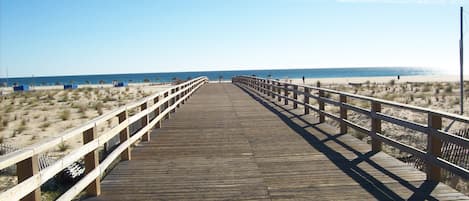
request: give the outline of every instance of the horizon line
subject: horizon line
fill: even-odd
[[[289,68],[282,68],[260,69],[256,68],[250,69],[243,69],[237,70],[233,69],[217,70],[199,70],[177,71],[171,71],[149,72],[133,72],[111,73],[104,73],[86,74],[88,73],[82,74],[67,74],[45,75],[36,75],[32,74],[31,76],[18,75],[8,76],[4,77],[0,76],[0,79],[19,78],[43,77],[60,77],[83,76],[106,75],[113,75],[136,74],[148,74],[171,73],[186,73],[209,72],[218,72],[241,71],[257,71],[280,70],[295,70],[318,69],[341,69],[373,68],[405,68],[424,69],[430,71],[436,71],[436,67],[409,66],[353,66],[349,67],[317,67],[309,68],[305,67],[305,68],[301,67]]]

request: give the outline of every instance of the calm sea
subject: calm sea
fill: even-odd
[[[200,76],[206,76],[211,80],[217,80],[221,77],[225,80],[231,79],[231,77],[239,75],[255,75],[261,77],[266,77],[270,76],[275,79],[294,78],[300,78],[304,76],[308,78],[323,78],[346,77],[358,77],[385,76],[428,75],[434,72],[419,68],[401,68],[375,67],[373,68],[332,68],[310,69],[289,69],[255,70],[227,71],[212,71],[190,72],[153,73],[118,74],[85,75],[63,76],[24,77],[8,78],[0,78],[0,83],[3,85],[8,82],[9,87],[14,84],[43,85],[68,84],[71,83],[84,84],[88,83],[93,84],[97,84],[101,82],[108,83],[115,81],[126,81],[130,83],[149,81],[152,82],[169,82],[175,78],[182,79],[194,78]]]

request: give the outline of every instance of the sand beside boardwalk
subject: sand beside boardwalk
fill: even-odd
[[[392,80],[396,80],[396,83],[415,82],[459,82],[459,76],[455,75],[444,75],[440,76],[432,75],[424,76],[418,75],[420,76],[400,76],[400,78],[398,81],[397,76],[367,77],[358,77],[336,78],[305,78],[305,83],[310,84],[315,84],[318,80],[322,83],[333,84],[338,84],[359,83],[364,83],[368,81],[372,83],[388,83]],[[291,83],[302,84],[302,79],[288,79],[293,81]],[[469,80],[469,76],[466,76],[465,80]],[[285,81],[286,79],[280,79],[281,81]]]
[[[56,136],[67,130],[78,126],[100,115],[124,105],[163,90],[169,87],[168,85],[133,84],[127,87],[113,87],[110,85],[84,85],[75,90],[64,90],[59,86],[36,87],[33,91],[23,92],[14,92],[1,96],[0,103],[0,143],[8,144],[14,147],[20,148],[40,141],[46,138]],[[61,148],[61,152],[66,153],[68,149],[73,149],[81,144],[81,139],[77,139],[66,144],[67,149]],[[100,131],[108,130],[108,127],[103,127]],[[110,127],[113,122],[108,122]],[[56,150],[51,150],[52,154]]]
[[[315,86],[319,80],[321,87],[341,91],[372,97],[435,110],[456,114],[460,114],[460,88],[458,76],[401,76],[399,80],[395,77],[364,77],[342,78],[305,78],[305,85]],[[386,122],[382,120],[382,134],[397,141],[417,148],[421,150],[426,150],[427,140],[427,135],[422,133]],[[382,105],[382,113],[405,120],[420,124],[427,125],[427,114],[384,105]],[[469,196],[469,181],[458,177],[448,176],[444,176],[444,182]],[[467,124],[443,118],[443,129],[451,133],[455,134],[462,130],[469,129]],[[371,118],[353,111],[348,111],[348,119],[366,128],[371,128]],[[393,147],[385,145],[382,150],[397,158],[409,158],[411,155]],[[464,81],[464,116],[469,115],[469,81]],[[348,103],[365,109],[370,110],[371,106],[370,101],[360,101],[356,99],[348,99]],[[362,140],[370,143],[371,138],[365,134],[357,132],[349,128],[349,133]],[[339,107],[326,104],[326,111],[339,116]],[[303,84],[302,79],[283,79],[280,81],[285,81],[297,84]],[[326,122],[339,128],[338,122],[326,117]],[[326,97],[336,100],[339,99],[338,95],[326,93]],[[463,164],[458,162],[462,167],[469,168],[469,164]],[[313,101],[313,105],[318,104]],[[302,100],[301,95],[298,99]],[[453,147],[454,150],[459,149]]]
[[[68,130],[77,127],[98,116],[128,103],[133,102],[168,88],[170,85],[165,85],[145,83],[131,84],[127,87],[114,87],[111,85],[80,85],[79,89],[71,90],[63,90],[63,86],[48,86],[34,87],[31,91],[25,92],[12,92],[11,88],[7,89],[5,88],[1,89],[3,94],[0,98],[0,144],[6,145],[16,148],[21,148],[62,134]],[[44,153],[51,158],[58,159],[82,145],[82,137],[80,136],[68,140],[64,143]],[[0,192],[17,183],[17,179],[12,170],[0,173]],[[117,117],[98,126],[98,135],[103,133],[118,124]],[[49,193],[44,193],[43,198],[48,199]]]
[[[64,91],[61,86],[49,87],[37,87],[35,92],[15,93],[8,91],[0,98],[0,136],[1,142],[20,148],[60,134],[64,131],[78,126],[91,119],[120,106],[164,89],[170,86],[166,85],[132,84],[128,87],[122,88],[115,88],[110,85],[99,85],[81,86],[81,89]],[[322,87],[418,106],[456,114],[459,114],[459,76],[401,76],[399,80],[395,77],[362,77],[340,78],[306,78],[305,84],[315,86],[319,80]],[[383,133],[387,136],[404,143],[425,150],[427,137],[423,134],[387,123],[383,123]],[[423,114],[391,107],[383,106],[383,113],[421,124],[426,124],[427,117]],[[82,144],[81,138],[70,139],[63,147],[58,147],[48,152],[49,156],[60,157]],[[371,119],[349,110],[349,120],[365,127],[369,127]],[[452,132],[467,128],[467,124],[457,123],[452,124],[447,120],[443,120],[443,127]],[[449,181],[450,185],[469,195],[469,186],[458,179]],[[116,125],[118,120],[112,120],[98,127],[98,132],[102,133]],[[391,147],[385,147],[385,151],[396,157],[406,157],[409,155]],[[469,82],[465,82],[465,114],[469,114]],[[370,102],[349,100],[351,104],[364,108],[370,108]],[[349,130],[351,134],[368,143],[370,138],[365,135]],[[16,182],[14,178],[0,176],[0,183],[11,184]],[[339,111],[337,107],[326,104],[326,110],[338,115]],[[298,84],[302,84],[302,79],[280,79],[280,80]],[[327,118],[328,123],[338,126],[337,122]],[[328,97],[337,100],[338,96],[331,94]],[[218,83],[218,81],[211,81],[211,83]]]

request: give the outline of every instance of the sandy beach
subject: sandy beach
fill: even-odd
[[[400,76],[400,78],[398,81],[397,76],[369,77],[358,77],[336,78],[305,78],[305,84],[315,84],[318,80],[322,83],[329,84],[338,84],[359,83],[364,83],[368,81],[372,83],[388,83],[393,79],[396,83],[415,82],[459,82],[459,76],[455,75],[443,75],[439,76],[433,75],[424,76],[421,75],[417,76]],[[297,84],[302,84],[302,79],[288,79],[293,81],[291,82]],[[469,80],[469,76],[465,76],[465,80]],[[285,81],[285,78],[280,80]]]
[[[63,90],[63,86],[40,86],[32,87],[32,91],[20,93],[12,93],[12,88],[0,88],[3,94],[0,104],[2,112],[0,130],[0,137],[3,143],[11,144],[17,147],[22,147],[34,143],[47,136],[52,136],[97,116],[101,113],[111,110],[119,106],[157,92],[169,86],[152,83],[134,83],[124,88],[116,88],[110,84],[80,85],[78,90]],[[305,78],[305,84],[314,86],[319,81],[323,87],[361,94],[409,104],[427,107],[457,113],[457,106],[444,107],[448,101],[456,103],[459,76],[447,76],[401,76],[399,80],[395,77],[360,77],[338,78]],[[444,93],[445,98],[440,101],[433,101],[430,105],[427,101],[438,97],[434,90],[444,91],[446,85],[451,86],[451,93]],[[70,117],[66,120],[60,120],[60,112],[67,108],[70,108]],[[280,79],[286,81],[297,84],[302,84],[302,79]],[[413,82],[418,87],[409,87],[413,90],[403,90],[401,85],[412,85]],[[386,90],[384,89],[393,80],[395,89]],[[96,105],[100,101],[103,105],[99,114],[96,110]],[[428,87],[419,91],[419,83],[427,83]],[[363,87],[354,87],[349,83],[362,84]],[[408,101],[412,96],[416,96],[418,100]],[[399,94],[399,98],[392,98],[392,94]],[[218,83],[218,81],[210,81],[210,83]],[[426,99],[422,103],[419,99]]]
[[[84,123],[89,120],[127,103],[132,102],[167,88],[170,85],[160,85],[145,83],[131,84],[127,87],[116,88],[111,85],[82,85],[76,90],[63,90],[61,86],[35,87],[33,91],[18,93],[3,89],[4,93],[1,97],[0,108],[1,117],[0,122],[0,143],[6,144],[19,148],[38,142],[46,138],[56,136],[67,130]],[[396,77],[361,77],[339,78],[305,78],[305,84],[315,86],[318,81],[326,88],[378,98],[457,114],[459,113],[459,76],[402,76],[398,81]],[[386,135],[415,147],[425,149],[427,137],[410,130],[383,123],[383,130],[387,131]],[[423,116],[410,111],[387,107],[383,107],[383,112],[391,115],[419,123],[425,124],[426,120]],[[48,152],[48,156],[59,158],[82,144],[82,138],[69,140],[66,144]],[[349,119],[363,125],[369,125],[369,119],[357,113],[349,111]],[[444,127],[453,132],[466,128],[464,124],[453,123],[444,120]],[[385,147],[384,151],[398,158],[407,156],[407,154],[391,147]],[[118,123],[111,121],[97,128],[101,133],[111,128]],[[364,141],[370,141],[369,137],[351,130],[350,134]],[[467,187],[457,182],[453,186],[464,192],[469,191]],[[350,102],[363,108],[369,108],[369,103],[352,101]],[[339,113],[337,108],[326,104],[326,110],[333,113]],[[14,183],[14,177],[3,177],[2,182],[7,183]],[[302,85],[302,79],[280,80]],[[338,126],[337,122],[328,118],[327,122],[332,125]],[[469,106],[469,100],[466,95],[465,104]],[[465,114],[469,114],[469,107],[465,107]],[[465,87],[469,90],[469,82]],[[212,81],[209,83],[218,83],[218,81]],[[332,94],[330,98],[336,98]]]
[[[25,92],[10,92],[11,88],[7,90],[7,94],[2,96],[0,102],[0,110],[2,114],[0,117],[0,143],[8,144],[14,147],[20,148],[40,141],[48,137],[52,137],[57,135],[68,129],[75,127],[83,123],[118,107],[163,90],[169,87],[169,85],[152,85],[148,83],[143,83],[139,84],[131,84],[127,87],[114,87],[111,85],[80,85],[78,89],[72,90],[63,90],[63,86],[48,86],[34,87],[31,91]],[[60,153],[65,154],[69,150],[81,144],[81,138],[67,144],[68,150],[59,150]],[[103,126],[102,131],[110,128]]]

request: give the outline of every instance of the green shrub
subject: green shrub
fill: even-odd
[[[40,127],[42,131],[45,131],[47,127],[48,128],[51,124],[48,122],[46,122],[42,124],[41,123]]]
[[[27,129],[25,125],[21,125],[17,128],[16,132],[17,130],[18,134],[20,134],[26,130]]]
[[[65,120],[71,119],[70,118],[70,110],[63,110],[59,115],[60,119]]]
[[[67,143],[63,142],[58,145],[58,149],[60,152],[64,152],[65,151],[70,147]]]
[[[94,107],[96,111],[97,111],[99,115],[102,115],[103,113],[103,105],[104,107],[103,103],[99,102],[95,104]]]
[[[431,89],[429,85],[425,85],[422,90],[422,92],[427,92],[431,91]]]
[[[449,93],[451,93],[453,89],[451,85],[449,85],[445,87],[444,92]]]

